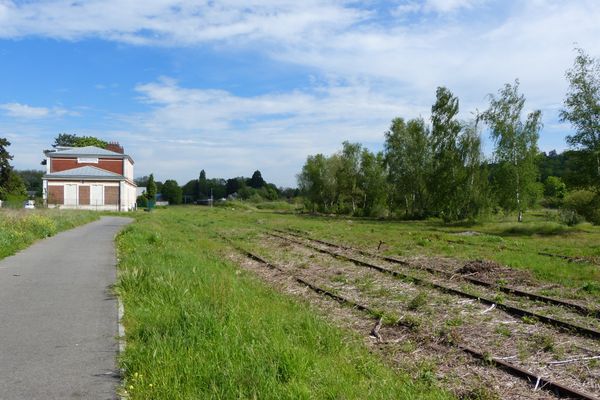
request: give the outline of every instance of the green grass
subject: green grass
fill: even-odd
[[[69,211],[51,210],[16,210],[0,209],[0,259],[14,254],[18,251],[27,247],[37,240],[52,236],[61,231],[69,229],[90,222],[99,218],[99,214],[94,212],[70,210]]]
[[[236,229],[239,234],[248,235],[275,217],[245,209],[233,211],[229,208],[182,207],[136,215],[137,221],[123,230],[118,239],[120,277],[116,289],[124,302],[127,349],[119,360],[125,372],[124,390],[131,399],[378,399],[442,399],[451,397],[435,387],[431,379],[414,380],[395,372],[365,348],[361,338],[331,325],[305,303],[278,293],[224,258],[227,247],[216,238],[215,232]]]
[[[571,262],[560,258],[544,256],[540,252],[576,257],[594,257],[600,259],[600,228],[587,224],[571,227],[557,223],[551,214],[540,212],[526,215],[526,222],[517,225],[513,216],[496,218],[486,222],[467,226],[455,225],[445,225],[438,221],[381,221],[319,216],[278,216],[267,219],[266,215],[261,216],[267,225],[284,229],[289,228],[296,229],[322,239],[348,244],[375,252],[380,241],[384,242],[383,253],[396,256],[446,256],[464,260],[481,259],[491,260],[516,269],[530,271],[534,277],[542,282],[557,284],[576,289],[572,292],[573,296],[592,294],[599,299],[598,291],[585,289],[594,288],[600,281],[600,266],[587,262]],[[474,235],[460,235],[468,231],[477,233]]]

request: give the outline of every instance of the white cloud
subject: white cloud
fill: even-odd
[[[167,78],[137,85],[138,100],[148,105],[149,112],[113,117],[127,124],[127,129],[112,132],[136,147],[148,142],[148,152],[163,152],[178,162],[164,162],[165,175],[178,176],[177,168],[191,170],[203,162],[218,164],[222,175],[248,174],[247,168],[263,164],[284,183],[291,184],[301,162],[309,153],[334,151],[343,139],[381,143],[383,133],[392,117],[427,115],[437,86],[446,85],[460,97],[464,118],[473,110],[486,107],[486,95],[519,77],[530,108],[543,109],[546,127],[554,136],[542,136],[543,146],[556,146],[566,126],[555,124],[566,88],[564,72],[572,63],[574,42],[596,56],[600,55],[600,2],[593,0],[514,0],[499,2],[484,0],[437,0],[407,1],[395,6],[385,1],[381,11],[379,3],[338,0],[230,0],[218,1],[150,0],[143,3],[131,0],[111,0],[20,2],[0,0],[0,39],[39,36],[70,40],[98,37],[108,40],[143,45],[196,46],[212,45],[232,51],[239,49],[265,54],[277,62],[304,67],[319,78],[333,77],[333,81],[282,92],[271,92],[253,96],[242,96],[217,88],[209,90],[183,86]],[[12,103],[21,107],[21,119],[26,113],[38,118],[61,114],[59,109],[38,108]],[[154,158],[142,154],[139,165]],[[111,131],[101,131],[100,136],[106,136]]]
[[[68,115],[73,116],[80,115],[76,112],[70,111],[61,107],[54,107],[50,108],[42,107],[36,107],[25,104],[13,102],[15,103],[8,103],[0,104],[0,109],[5,111],[5,114],[10,117],[24,119],[37,119],[51,117],[60,117]]]
[[[6,103],[0,105],[0,109],[4,110],[8,116],[18,118],[42,118],[48,116],[50,112],[49,108],[39,107],[33,107],[25,104],[15,103]]]
[[[359,20],[364,12],[348,7],[337,1],[308,0],[300,2],[289,0],[252,1],[230,0],[215,2],[207,1],[153,0],[142,2],[131,0],[87,0],[83,2],[74,2],[70,0],[55,0],[19,3],[9,0],[0,0],[0,37],[18,37],[36,35],[71,40],[94,36],[98,36],[106,39],[138,44],[158,43],[187,45],[222,40],[242,41],[261,39],[295,41],[297,37],[311,32],[347,26]]]

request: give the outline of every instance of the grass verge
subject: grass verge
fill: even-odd
[[[99,214],[94,212],[70,210],[69,211],[51,210],[18,210],[0,209],[0,259],[14,254],[18,251],[27,247],[37,240],[52,236],[59,232],[90,222],[99,218]]]
[[[226,399],[250,398],[263,399],[389,399],[442,399],[450,397],[427,381],[415,381],[390,369],[368,351],[359,338],[332,326],[307,307],[267,287],[251,275],[243,272],[222,257],[226,248],[212,233],[216,227],[243,223],[244,217],[232,220],[226,210],[201,209],[197,207],[162,210],[149,214],[138,214],[136,222],[123,230],[118,238],[120,276],[116,289],[124,303],[126,312],[124,320],[127,334],[127,348],[119,360],[125,372],[124,394],[133,399],[196,399],[203,398]]]

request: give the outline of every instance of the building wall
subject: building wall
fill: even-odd
[[[90,166],[95,167],[121,175],[124,175],[124,163],[122,159],[99,158],[97,163],[79,163],[78,158],[49,158],[50,168],[51,173],[64,171],[85,166]],[[133,180],[133,167],[131,167],[131,175]]]
[[[136,186],[128,182],[121,182],[121,211],[128,211],[133,210],[137,207],[136,204],[137,197],[136,192]]]
[[[104,181],[46,181],[47,192],[45,196],[49,208],[74,209],[83,209],[105,211],[119,211],[120,185],[119,181],[108,182]],[[122,211],[127,211],[129,208],[120,207]]]
[[[134,177],[134,168],[132,162],[128,159],[127,158],[123,160],[124,168],[124,174],[123,174],[128,180],[133,181]]]

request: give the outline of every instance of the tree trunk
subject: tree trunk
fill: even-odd
[[[517,183],[516,188],[516,198],[518,213],[518,223],[522,222],[522,211],[521,207],[520,190],[520,176],[518,170],[517,172],[516,179]]]

